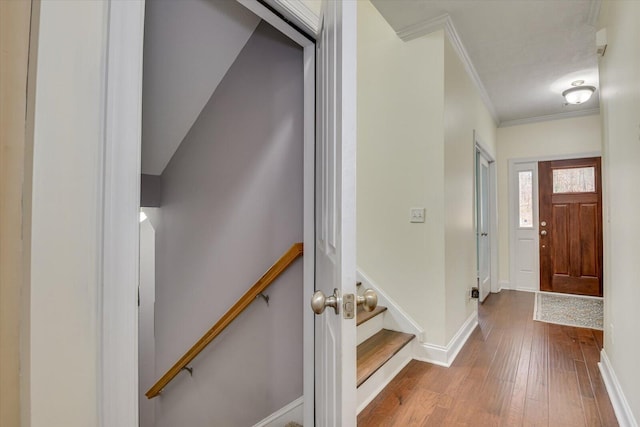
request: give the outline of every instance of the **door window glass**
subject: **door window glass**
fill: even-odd
[[[582,168],[558,169],[553,169],[553,193],[583,193],[587,192],[591,193],[596,191],[595,184],[595,167],[584,167]]]
[[[519,197],[519,228],[533,228],[533,188],[532,183],[533,173],[530,169],[529,171],[521,171],[518,173]]]

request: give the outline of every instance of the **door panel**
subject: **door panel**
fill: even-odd
[[[476,169],[477,174],[476,179],[476,195],[477,251],[478,276],[479,296],[480,302],[484,301],[491,291],[491,271],[490,264],[491,260],[490,239],[489,233],[490,229],[489,186],[489,162],[479,150],[476,153],[477,158]]]
[[[316,188],[315,282],[316,290],[329,297],[336,289],[338,314],[330,307],[316,317],[315,326],[315,426],[356,426],[356,334],[355,319],[343,319],[342,296],[348,293],[355,294],[356,281],[355,242],[355,214],[356,74],[356,2],[323,1],[322,6],[320,31],[316,42],[317,56],[317,93]]]
[[[541,290],[598,296],[602,296],[602,207],[600,158],[589,158],[546,162],[539,162],[540,226],[540,276]]]
[[[580,223],[581,261],[581,268],[580,275],[594,277],[598,276],[597,248],[596,246],[597,238],[596,229],[597,231],[597,205],[593,204],[580,205],[580,215],[579,213]]]
[[[535,242],[533,239],[521,238],[517,240],[516,256],[517,260],[517,278],[516,276],[517,283],[529,283],[535,272],[535,267],[534,263],[535,259]]]
[[[567,205],[555,205],[552,207],[553,213],[553,218],[552,223],[556,225],[552,229],[554,261],[555,259],[553,266],[554,274],[560,274],[569,275],[569,256],[570,252],[568,232],[569,208]]]

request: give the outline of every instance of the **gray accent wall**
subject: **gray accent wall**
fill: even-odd
[[[254,283],[293,243],[303,240],[303,51],[263,21],[257,28],[217,88],[162,174],[162,203],[156,223],[156,294],[155,319],[156,377],[160,376],[248,290]],[[302,262],[300,258],[266,292],[271,298],[269,306],[259,298],[192,363],[194,374],[180,373],[156,400],[156,426],[251,426],[302,395],[302,309]]]
[[[161,207],[161,175],[155,175],[141,174],[141,178],[140,183],[141,183],[140,194],[140,207]]]

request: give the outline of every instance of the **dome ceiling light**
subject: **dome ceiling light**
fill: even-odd
[[[596,88],[592,86],[581,86],[584,84],[584,80],[577,80],[571,83],[573,87],[566,90],[562,92],[562,94],[568,104],[581,104],[589,100],[594,92],[595,92]]]

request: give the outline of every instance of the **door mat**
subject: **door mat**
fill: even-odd
[[[534,320],[550,323],[602,330],[603,328],[603,299],[598,297],[589,297],[564,294],[551,294],[538,292],[535,299]]]

